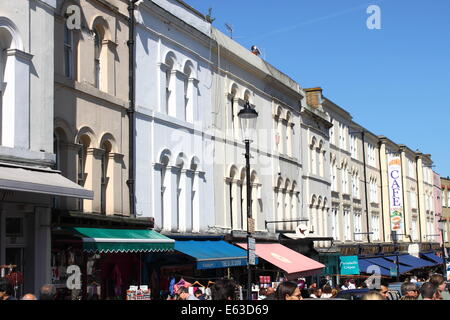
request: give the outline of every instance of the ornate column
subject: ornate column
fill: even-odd
[[[107,172],[107,176],[109,180],[107,185],[106,194],[106,215],[123,214],[122,197],[121,193],[122,191],[121,185],[122,171],[122,167],[124,155],[117,153],[109,153],[108,165]]]
[[[104,149],[88,148],[86,155],[86,160],[84,174],[85,172],[85,182],[84,186],[85,188],[94,192],[94,200],[83,200],[83,206],[84,212],[88,212],[99,213],[101,212],[101,176],[102,178],[101,160],[104,153]]]

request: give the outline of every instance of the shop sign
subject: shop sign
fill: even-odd
[[[340,274],[343,275],[359,275],[360,273],[358,258],[358,256],[340,256]]]
[[[234,259],[219,260],[209,261],[201,261],[197,262],[197,269],[201,270],[206,269],[217,269],[233,267],[246,266],[247,264],[247,258],[245,257],[246,258]]]
[[[391,224],[391,230],[397,232],[403,229],[403,223],[404,225],[403,216],[403,205],[402,182],[401,159],[399,154],[388,154],[388,167],[389,189],[390,218]]]

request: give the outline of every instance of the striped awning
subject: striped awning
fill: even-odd
[[[175,243],[175,240],[171,239],[152,230],[140,230],[118,229],[86,228],[73,227],[75,228],[68,228],[73,231],[74,235],[82,239],[83,243],[83,250],[89,252],[107,252],[111,253],[124,252],[156,252],[173,251]]]

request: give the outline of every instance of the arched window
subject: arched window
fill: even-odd
[[[229,197],[228,201],[230,216],[230,225],[231,229],[236,230],[238,225],[237,223],[238,211],[238,188],[236,180],[237,180],[238,171],[236,167],[232,166],[230,170],[229,177],[229,186],[228,184],[229,192]]]
[[[245,231],[246,227],[247,215],[247,183],[246,170],[244,167],[241,171],[240,180],[240,209],[241,207],[240,216],[240,229]]]
[[[74,47],[73,40],[73,31],[68,29],[67,24],[68,23],[64,23],[64,73],[66,77],[71,79],[73,78],[74,70],[73,45]]]
[[[293,129],[292,116],[290,112],[287,112],[286,117],[286,145],[287,155],[291,157],[292,157],[293,151]]]
[[[236,130],[238,130],[238,123],[239,121],[237,117],[238,107],[236,103],[236,98],[238,93],[238,89],[237,85],[233,84],[233,85],[230,92],[228,96],[229,97],[229,101],[230,107],[228,113],[228,125],[229,133],[231,136],[236,135]]]
[[[174,74],[175,58],[174,54],[170,52],[167,55],[165,60],[166,68],[165,73],[166,77],[165,82],[166,93],[165,102],[166,106],[165,113],[172,116],[176,116],[176,94],[175,90],[176,86],[176,75]]]
[[[316,174],[317,174],[316,154],[316,140],[314,137],[310,146],[310,172],[315,175]]]
[[[93,32],[94,32],[94,82],[95,86],[97,89],[101,89],[101,83],[102,81],[101,76],[102,66],[101,62],[102,44],[103,39],[101,36],[101,34],[97,28],[95,28]]]

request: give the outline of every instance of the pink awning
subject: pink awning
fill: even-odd
[[[262,244],[256,244],[255,252],[257,256],[267,261],[285,271],[288,279],[292,279],[304,276],[309,276],[321,273],[325,265],[322,264],[282,245],[278,243],[264,243]],[[239,243],[237,245],[247,250],[247,244]]]

